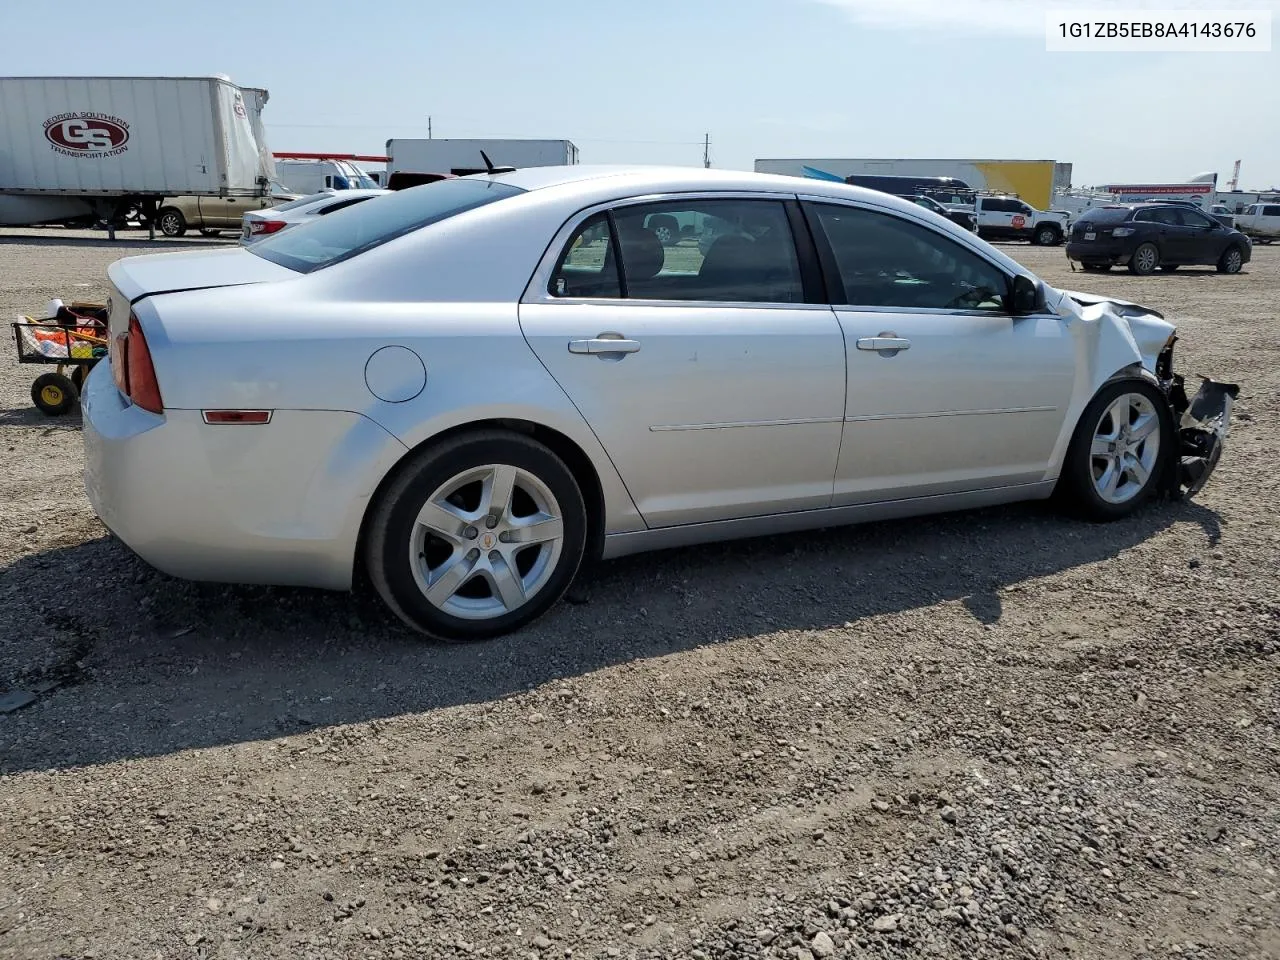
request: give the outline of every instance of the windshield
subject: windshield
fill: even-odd
[[[269,237],[248,248],[251,253],[298,272],[308,273],[354,257],[370,249],[426,226],[475,208],[523,193],[522,189],[488,179],[455,179],[416,187],[376,197],[345,210],[341,216],[325,217]]]

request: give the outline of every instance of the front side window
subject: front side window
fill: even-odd
[[[317,217],[292,229],[279,232],[246,248],[251,253],[301,273],[307,273],[347,260],[375,247],[432,224],[476,208],[525,193],[523,189],[495,180],[449,180],[374,197],[371,202],[362,203],[342,217]]]
[[[844,303],[853,306],[1004,312],[1010,282],[1002,271],[951,239],[924,226],[894,216],[852,207],[823,204],[808,205],[830,246],[844,291]]]
[[[1196,228],[1212,227],[1217,225],[1216,221],[1212,220],[1201,213],[1190,209],[1184,209],[1177,211],[1180,216],[1182,225]]]

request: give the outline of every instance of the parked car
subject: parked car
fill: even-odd
[[[1127,517],[1153,496],[1194,494],[1219,460],[1237,387],[1208,380],[1190,402],[1173,367],[1174,327],[1154,309],[1052,288],[973,234],[894,196],[838,184],[720,170],[567,166],[464,177],[388,194],[237,249],[129,257],[110,265],[110,354],[88,375],[82,400],[87,493],[102,522],[146,561],[179,578],[350,589],[359,569],[392,611],[418,631],[449,639],[489,638],[527,624],[558,600],[584,563],[657,548],[1051,497],[1098,521]],[[735,224],[703,254],[695,242],[666,248],[648,223],[657,214]]]
[[[978,232],[978,222],[976,214],[962,209],[949,209],[928,196],[920,195],[901,195],[902,199],[906,199],[959,225],[965,229],[974,232]]]
[[[241,245],[252,243],[280,231],[347,208],[377,196],[384,195],[392,191],[384,189],[345,189],[340,191],[328,190],[298,199],[266,210],[248,212],[242,217]]]
[[[1250,205],[1239,218],[1238,228],[1256,243],[1269,244],[1280,237],[1280,203],[1260,203]]]
[[[1214,265],[1221,273],[1236,274],[1251,258],[1251,242],[1245,234],[1227,227],[1199,210],[1184,204],[1153,203],[1101,206],[1085,211],[1074,224],[1066,251],[1068,259],[1081,263],[1085,270],[1103,271],[1124,263],[1135,274],[1151,274],[1157,269],[1172,271],[1183,265]]]
[[[1070,214],[1065,211],[1040,211],[1016,197],[979,195],[975,198],[972,211],[977,217],[979,236],[987,240],[1026,240],[1035,245],[1058,245],[1064,241]]]
[[[157,225],[163,234],[170,237],[181,237],[190,229],[199,230],[204,236],[216,236],[225,230],[239,230],[245,213],[265,209],[297,199],[297,195],[279,190],[268,195],[256,197],[216,197],[198,196],[166,198],[157,211]]]

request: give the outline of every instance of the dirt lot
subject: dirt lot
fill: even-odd
[[[105,537],[82,494],[79,422],[46,420],[29,406],[30,368],[0,357],[0,688],[36,691],[36,703],[0,716],[0,958],[561,958],[916,957],[1280,957],[1280,560],[1280,248],[1261,248],[1240,277],[1193,269],[1149,278],[1069,274],[1061,249],[1007,248],[1050,282],[1152,303],[1181,325],[1180,368],[1242,383],[1231,448],[1196,502],[1152,507],[1130,521],[1094,528],[1027,506],[666,553],[616,562],[534,628],[496,643],[460,648],[419,643],[367,599],[313,592],[187,585],[150,571]],[[105,265],[117,257],[174,243],[109,245],[64,230],[0,235],[0,316],[36,310],[51,296],[101,297]]]

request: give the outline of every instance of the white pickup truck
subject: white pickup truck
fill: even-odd
[[[1280,238],[1280,203],[1258,203],[1250,206],[1241,214],[1236,217],[1236,228],[1258,243],[1268,244]]]
[[[1058,245],[1064,242],[1070,214],[1064,211],[1039,211],[1016,197],[1005,197],[977,195],[972,210],[977,215],[977,231],[980,237],[989,240],[1028,240],[1034,245]]]

